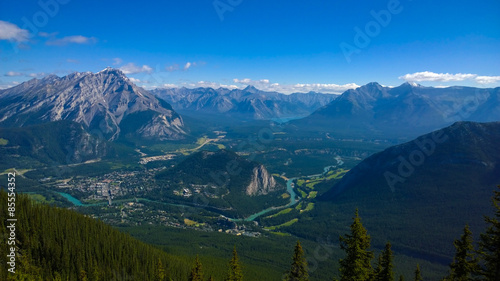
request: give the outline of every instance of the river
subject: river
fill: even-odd
[[[293,206],[300,201],[297,196],[294,190],[293,181],[298,178],[291,178],[287,179],[286,186],[287,191],[290,196],[290,201],[287,205],[281,206],[271,207],[251,215],[246,218],[242,219],[236,219],[230,218],[228,219],[235,222],[248,221],[246,222],[252,221],[261,216],[272,211],[282,209]],[[136,200],[140,201],[151,202],[174,206],[192,208],[199,208],[206,209],[206,207],[201,206],[199,207],[181,204],[167,203],[165,202],[152,200],[144,198],[140,198],[136,199],[123,199],[113,201],[118,203],[135,201]],[[64,192],[55,192],[62,196],[70,202],[75,206],[80,207],[103,205],[109,204],[105,202],[91,204],[83,203],[81,201],[69,194]],[[342,165],[343,161],[338,157],[336,157],[337,165],[333,165],[324,167],[322,174],[318,174],[302,177],[303,178],[311,178],[321,176],[326,174],[331,168],[335,168]]]

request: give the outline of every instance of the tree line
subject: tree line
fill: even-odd
[[[500,191],[496,190],[492,199],[495,212],[493,217],[485,216],[485,220],[488,225],[486,232],[480,235],[479,248],[475,250],[472,233],[466,225],[460,238],[454,241],[456,251],[453,261],[449,266],[449,272],[447,276],[442,278],[442,281],[462,281],[477,280],[500,281]],[[390,242],[386,243],[385,247],[374,263],[374,253],[370,248],[370,236],[362,223],[357,209],[350,228],[350,233],[340,237],[340,248],[345,251],[345,257],[339,260],[340,268],[340,279],[333,278],[334,281],[395,281],[394,264],[394,257]],[[304,251],[299,241],[297,241],[292,258],[291,268],[284,276],[283,281],[309,281],[308,267]],[[242,281],[241,268],[238,264],[236,250],[234,249],[227,281]],[[203,281],[201,265],[197,257],[189,281]],[[423,281],[422,272],[418,263],[410,280]],[[398,280],[405,280],[404,276],[400,275]],[[235,275],[233,269],[238,269]]]
[[[214,281],[214,276],[204,276],[203,267],[197,255],[191,267],[183,260],[137,240],[103,223],[70,210],[35,203],[25,195],[18,195],[16,202],[17,227],[16,231],[17,259],[16,274],[9,274],[4,265],[0,271],[0,280],[66,280],[89,281],[112,280],[145,280],[162,281],[179,280],[200,281]],[[453,242],[456,249],[453,261],[449,267],[449,273],[441,281],[485,280],[496,281],[500,280],[500,185],[493,195],[494,216],[485,218],[488,228],[480,236],[476,250],[472,234],[466,224],[462,236]],[[370,249],[371,238],[361,220],[357,209],[350,228],[350,233],[340,237],[340,247],[345,253],[345,257],[339,260],[339,271],[340,281],[395,281],[394,256],[389,241],[375,260],[375,253]],[[283,276],[283,281],[309,281],[308,265],[301,243],[297,241],[293,253],[289,270]],[[236,248],[234,248],[224,281],[241,281],[245,279]],[[0,208],[0,237],[8,237],[7,221],[8,215],[7,208]],[[408,280],[423,281],[421,269],[417,263],[413,276]],[[0,247],[0,262],[6,265],[7,247]],[[0,189],[0,202],[7,202],[7,193]],[[397,280],[404,280],[404,276],[399,276]]]

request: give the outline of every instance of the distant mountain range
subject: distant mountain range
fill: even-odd
[[[90,132],[110,140],[121,138],[133,138],[163,140],[176,140],[185,138],[188,130],[182,118],[176,111],[194,118],[196,124],[200,119],[219,118],[227,122],[261,120],[287,121],[291,119],[288,128],[292,131],[328,133],[333,137],[407,138],[445,127],[457,121],[487,122],[500,120],[500,88],[449,87],[445,88],[424,87],[414,83],[405,83],[397,87],[385,87],[375,82],[345,92],[339,96],[312,92],[288,94],[262,91],[250,86],[244,89],[181,88],[146,90],[136,86],[119,70],[107,68],[99,73],[76,72],[63,77],[51,75],[41,79],[33,79],[11,88],[0,91],[0,127],[19,127],[62,120],[74,121],[83,125]]]
[[[296,118],[306,116],[335,99],[337,95],[323,94],[314,92],[304,93],[295,93],[287,95],[276,92],[268,92],[259,90],[252,86],[249,86],[244,89],[234,89],[232,90],[224,88],[215,89],[211,88],[197,88],[193,89],[183,88],[159,89],[153,90],[152,93],[165,100],[171,104],[175,110],[185,114],[196,115],[218,115],[229,116],[245,120],[264,120],[284,118]]]
[[[338,136],[351,136],[406,137],[411,136],[415,137],[421,134],[447,126],[457,121],[466,121],[487,122],[500,120],[500,88],[491,88],[455,87],[441,88],[425,87],[412,83],[406,83],[394,88],[382,86],[374,82],[355,89],[348,90],[327,105],[317,110],[303,119],[291,121],[291,125],[303,130],[326,131]]]
[[[184,138],[185,130],[182,118],[174,111],[168,103],[157,98],[145,90],[135,85],[118,69],[107,68],[99,73],[81,72],[76,72],[63,77],[51,75],[41,79],[33,79],[11,88],[0,91],[0,127],[19,127],[62,120],[74,121],[85,126],[88,131],[101,136],[109,140],[114,140],[127,134],[134,137],[162,139],[169,140]]]
[[[451,260],[449,254],[454,252],[453,242],[460,234],[465,224],[469,224],[475,236],[484,230],[483,215],[489,215],[492,211],[490,198],[500,181],[500,122],[483,123],[467,122],[457,122],[451,126],[419,137],[413,141],[391,147],[367,158],[352,169],[336,184],[327,192],[319,198],[321,202],[316,210],[315,223],[322,226],[329,225],[328,229],[335,229],[336,225],[348,222],[354,209],[358,208],[373,238],[382,237],[386,240],[375,241],[381,248],[386,241],[392,241],[397,251],[414,256],[423,255],[427,260],[439,261],[446,265]],[[309,221],[304,229],[312,229]]]

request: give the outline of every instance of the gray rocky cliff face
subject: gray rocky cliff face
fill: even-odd
[[[246,189],[246,194],[250,196],[261,195],[265,195],[269,193],[277,190],[278,186],[275,180],[272,175],[270,175],[266,168],[262,165],[254,168],[250,183]]]

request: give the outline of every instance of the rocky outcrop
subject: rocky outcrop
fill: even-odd
[[[266,168],[262,164],[253,169],[253,171],[250,184],[246,187],[246,194],[250,196],[261,195],[265,195],[269,193],[277,190],[277,184],[275,180],[272,175],[270,175]]]

